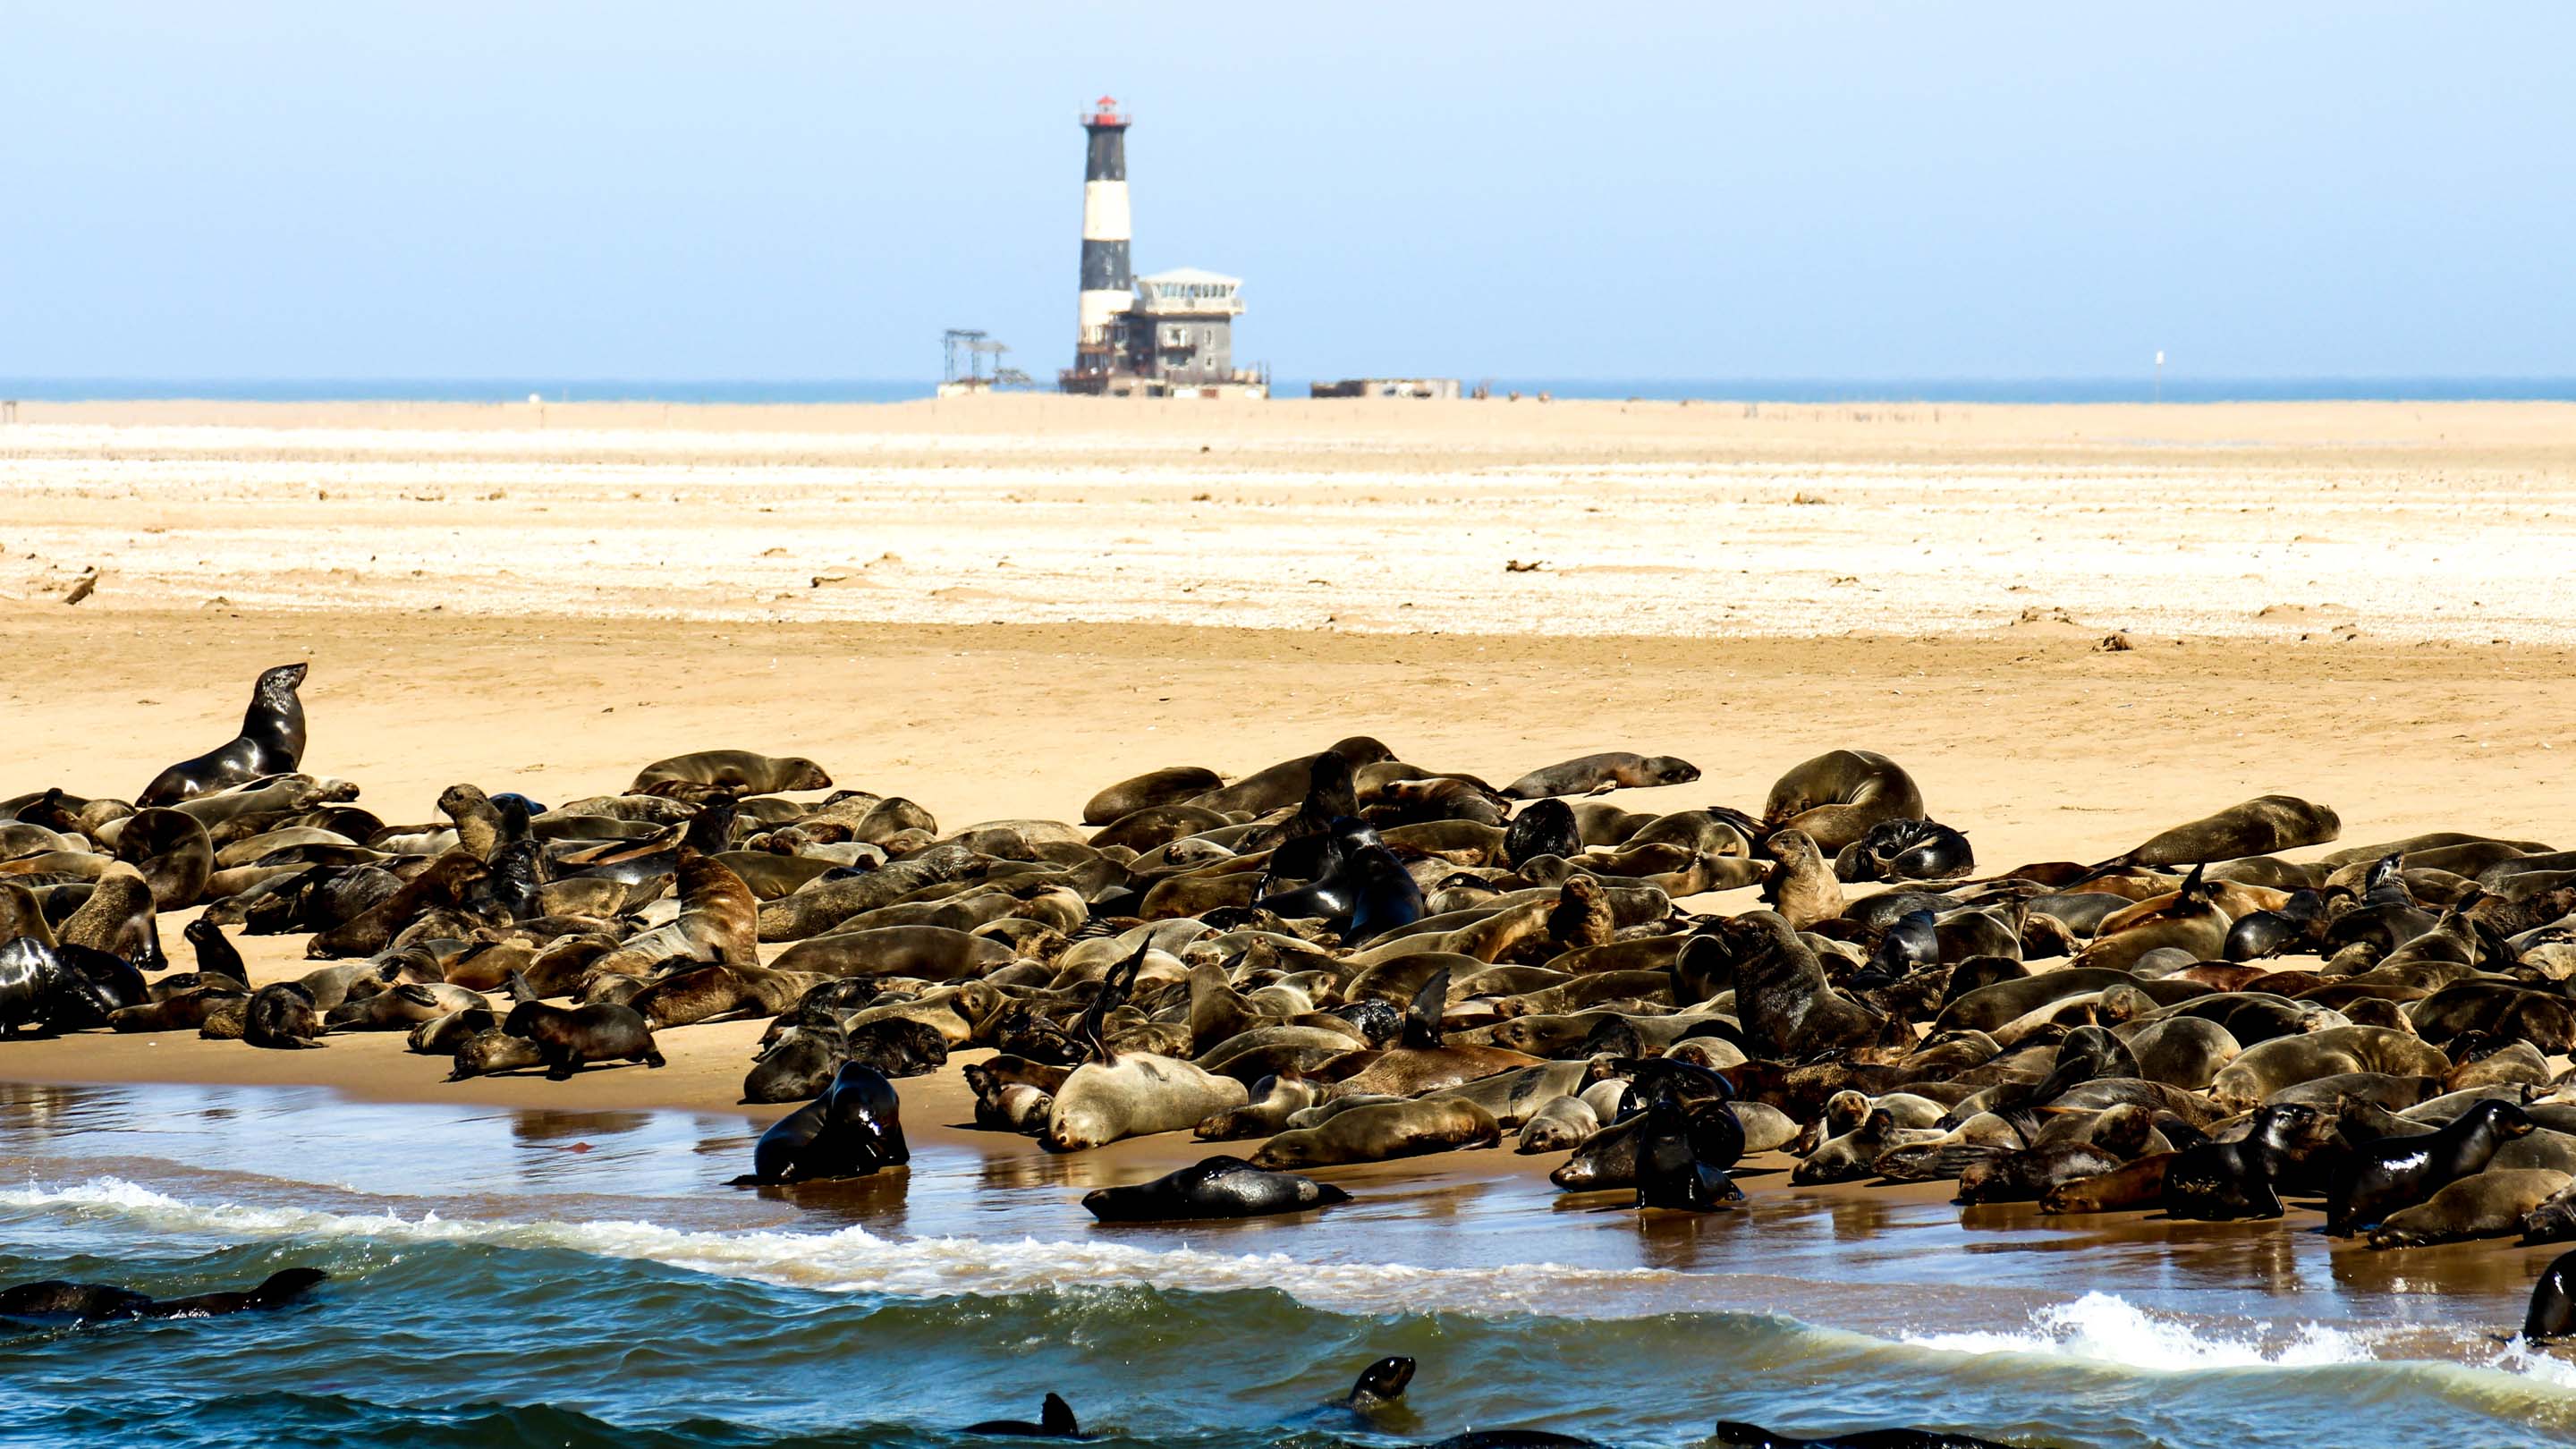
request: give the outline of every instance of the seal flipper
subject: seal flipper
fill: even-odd
[[[1110,1013],[1127,1001],[1150,946],[1150,937],[1131,956],[1103,976],[1098,993],[1079,1019],[1071,1035],[1076,1043],[1086,1048],[1086,1060],[1113,1066],[1117,1058],[1105,1040],[1105,1022]]]
[[[2206,863],[2195,863],[2177,891],[2177,900],[2171,912],[2176,915],[2197,914],[2212,903],[2212,887],[2205,881]]]
[[[1451,982],[1451,972],[1444,967],[1419,989],[1410,1002],[1405,1016],[1400,1045],[1407,1048],[1438,1049],[1444,1044],[1442,1021]]]
[[[1039,1423],[1016,1420],[991,1420],[969,1425],[958,1431],[965,1434],[1015,1437],[1076,1439],[1082,1437],[1076,1418],[1070,1408],[1059,1395],[1051,1392],[1045,1396]]]

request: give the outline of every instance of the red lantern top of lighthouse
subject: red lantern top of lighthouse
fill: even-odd
[[[1080,123],[1086,127],[1097,129],[1126,127],[1131,119],[1128,115],[1119,111],[1114,97],[1104,95],[1097,100],[1092,110],[1080,117]]]

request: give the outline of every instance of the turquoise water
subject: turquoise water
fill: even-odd
[[[1504,1173],[1441,1193],[1361,1183],[1355,1208],[1278,1228],[1098,1229],[1072,1203],[1080,1170],[1006,1171],[967,1149],[925,1145],[909,1173],[788,1195],[727,1190],[752,1140],[742,1119],[681,1113],[538,1114],[354,1104],[315,1090],[0,1087],[0,1283],[54,1277],[125,1283],[161,1295],[243,1285],[299,1263],[334,1273],[309,1303],[273,1314],[0,1334],[0,1442],[216,1445],[953,1445],[964,1422],[1035,1415],[1041,1393],[1059,1391],[1106,1441],[1209,1447],[1398,1444],[1477,1428],[1538,1427],[1636,1446],[1695,1444],[1721,1416],[1816,1432],[1911,1422],[2066,1445],[2541,1445],[2576,1436],[2576,1366],[2500,1339],[2530,1278],[2518,1249],[2446,1257],[2447,1292],[2419,1276],[2433,1258],[2358,1255],[2238,1230],[2177,1243],[2149,1230],[2069,1232],[2009,1215],[1962,1228],[1953,1207],[1759,1194],[1754,1212],[1656,1223]],[[1422,1361],[1403,1414],[1367,1424],[1323,1407],[1367,1361],[1392,1352]]]

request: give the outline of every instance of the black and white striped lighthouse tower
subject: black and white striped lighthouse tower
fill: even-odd
[[[1118,110],[1114,99],[1105,95],[1080,119],[1087,135],[1077,347],[1073,375],[1096,380],[1117,370],[1120,320],[1135,304],[1129,252],[1131,224],[1123,140],[1130,119]]]

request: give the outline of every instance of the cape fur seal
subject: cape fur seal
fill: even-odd
[[[2563,1338],[2576,1333],[2576,1252],[2569,1252],[2553,1260],[2543,1271],[2534,1286],[2521,1332],[2524,1338],[2535,1341]]]
[[[140,808],[165,805],[268,775],[291,773],[299,768],[306,743],[305,715],[297,692],[308,671],[305,662],[271,668],[259,676],[237,737],[211,752],[168,767],[136,798]]]
[[[1248,1104],[1249,1092],[1242,1081],[1210,1073],[1187,1061],[1145,1053],[1124,1053],[1108,1060],[1087,1062],[1075,1069],[1055,1095],[1042,1141],[1051,1150],[1063,1152],[1102,1146],[1127,1137],[1188,1130],[1212,1115]]]
[[[1701,778],[1700,768],[1675,756],[1643,756],[1632,752],[1614,751],[1580,757],[1530,772],[1504,788],[1502,794],[1512,799],[1524,800],[1603,793],[1616,788],[1641,788],[1689,783]]]
[[[1087,825],[1106,826],[1141,811],[1178,804],[1205,793],[1223,788],[1223,781],[1216,771],[1195,765],[1160,768],[1104,788],[1085,803],[1081,821]]]
[[[525,1038],[534,1044],[551,1080],[564,1080],[587,1064],[619,1060],[639,1062],[651,1069],[665,1065],[645,1018],[630,1007],[606,1002],[561,1009],[540,1001],[524,1001],[514,1007],[502,1026],[506,1034]]]
[[[0,1038],[31,1026],[44,1034],[77,1029],[106,1020],[126,1007],[100,989],[97,983],[65,960],[61,949],[35,936],[18,936],[0,944]]]
[[[2265,795],[2165,831],[2105,864],[2109,866],[2176,866],[2237,860],[2335,840],[2340,832],[2340,818],[2330,807],[2285,795]]]
[[[1266,1169],[1316,1167],[1378,1161],[1498,1143],[1502,1130],[1493,1115],[1483,1107],[1467,1101],[1430,1098],[1353,1107],[1339,1112],[1318,1126],[1284,1132],[1272,1138],[1253,1156],[1253,1166]]]
[[[1800,829],[1823,851],[1838,852],[1862,839],[1872,827],[1891,820],[1922,818],[1925,809],[1921,791],[1907,772],[1886,756],[1863,750],[1835,750],[1795,765],[1774,784],[1766,800],[1761,823],[1766,830]]]
[[[640,795],[657,794],[655,787],[676,784],[726,789],[757,795],[828,789],[834,782],[816,762],[800,757],[771,757],[747,750],[722,749],[682,755],[654,762],[639,771],[628,793]]]
[[[1709,1142],[1714,1119],[1708,1114],[1688,1112],[1669,1078],[1659,1078],[1636,1130],[1635,1207],[1705,1213],[1744,1196],[1725,1170],[1741,1152],[1742,1134],[1739,1126],[1733,1135],[1731,1153],[1723,1143]]]
[[[1231,1219],[1298,1212],[1351,1201],[1345,1190],[1291,1174],[1266,1171],[1239,1157],[1220,1154],[1147,1183],[1097,1189],[1083,1196],[1082,1205],[1103,1222],[1147,1222]]]
[[[1069,1406],[1059,1395],[1050,1392],[1043,1398],[1040,1421],[998,1420],[983,1421],[966,1426],[957,1432],[970,1435],[1077,1439],[1082,1437],[1076,1418]]]
[[[317,1011],[313,993],[299,982],[277,982],[264,987],[250,997],[245,1012],[242,1039],[252,1046],[276,1049],[314,1048],[323,1045],[317,1040],[326,1028]]]
[[[2359,1148],[2329,1193],[2327,1231],[2332,1236],[2349,1236],[2379,1224],[2401,1210],[2425,1202],[2452,1183],[2483,1171],[2503,1143],[2530,1134],[2537,1126],[2520,1106],[2491,1098],[2477,1103],[2438,1131],[2426,1135],[2381,1140]]]
[[[2366,1240],[2374,1250],[2400,1249],[2474,1239],[2510,1236],[2518,1232],[2528,1215],[2576,1178],[2564,1170],[2492,1167],[2445,1185],[2425,1202],[2390,1213]]]
[[[1905,1428],[1876,1429],[1841,1435],[1814,1437],[1782,1433],[1745,1423],[1719,1420],[1712,1441],[1729,1449],[2013,1449],[2008,1445],[1963,1433]]]
[[[214,848],[205,826],[186,812],[160,807],[146,807],[124,821],[116,839],[116,858],[139,869],[159,910],[178,910],[198,903],[214,871]]]
[[[890,1081],[866,1066],[852,1063],[843,1067],[823,1094],[768,1128],[755,1146],[753,1173],[733,1180],[735,1185],[772,1184],[867,1175],[886,1167],[908,1164],[910,1154],[901,1129],[899,1097]]]
[[[280,1308],[296,1301],[330,1276],[323,1270],[301,1266],[276,1272],[251,1289],[158,1299],[125,1287],[49,1280],[0,1289],[0,1318],[23,1320],[68,1320],[76,1322],[204,1317]]]

